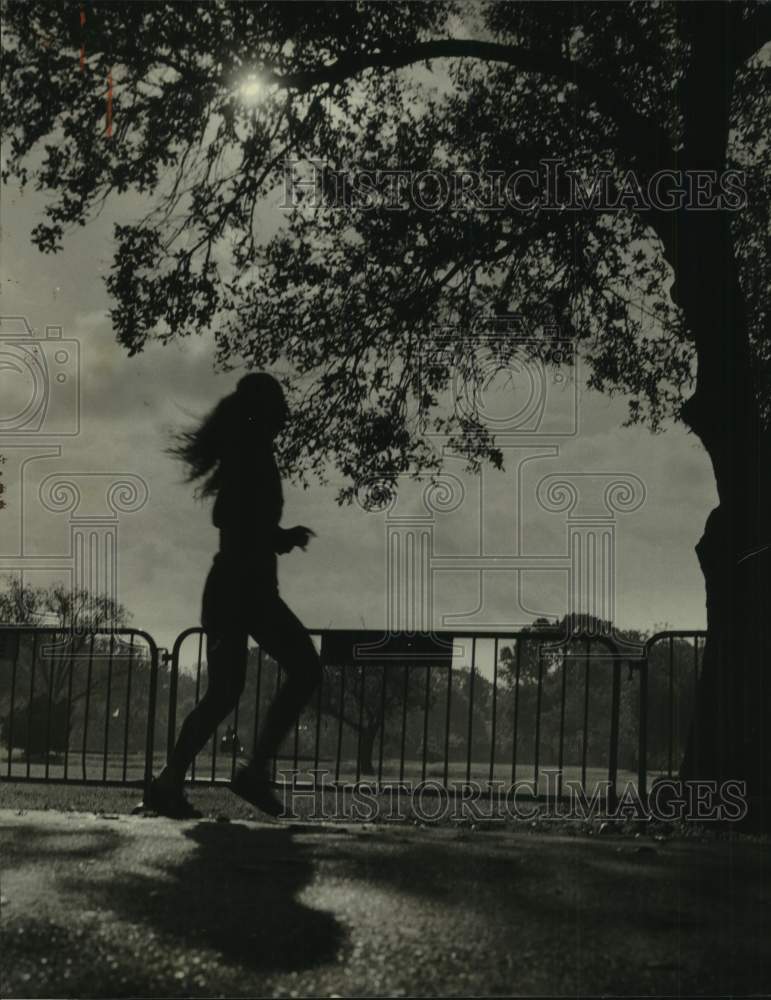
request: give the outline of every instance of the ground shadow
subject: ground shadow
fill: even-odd
[[[183,832],[197,846],[193,853],[180,861],[171,853],[167,864],[156,864],[158,877],[143,873],[122,874],[84,887],[73,883],[68,887],[88,895],[88,904],[104,907],[133,923],[148,925],[186,949],[214,949],[227,959],[261,970],[283,971],[305,969],[334,959],[343,940],[343,931],[332,915],[306,906],[296,898],[313,876],[312,862],[293,840],[292,832],[279,827],[255,829],[238,824],[201,822]]]
[[[2,868],[10,869],[38,863],[42,860],[59,861],[93,861],[117,850],[127,839],[126,835],[114,829],[98,829],[86,831],[80,828],[69,831],[41,829],[33,824],[25,824],[0,830]]]

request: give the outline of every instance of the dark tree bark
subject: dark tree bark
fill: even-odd
[[[733,245],[730,211],[696,211],[692,206],[654,224],[677,280],[671,294],[683,311],[696,348],[697,374],[695,393],[684,405],[680,414],[706,449],[713,467],[719,503],[710,514],[696,550],[704,577],[708,631],[693,721],[679,776],[685,780],[746,781],[750,825],[768,828],[771,824],[771,742],[769,738],[771,633],[771,433],[763,429],[743,295]],[[691,4],[678,7],[682,33],[691,46],[691,60],[679,89],[683,121],[683,143],[677,159],[690,170],[724,171],[726,164],[734,67],[744,57],[742,25],[728,4]]]
[[[697,343],[698,373],[696,392],[683,408],[683,416],[711,457],[720,504],[711,512],[696,550],[704,577],[708,631],[700,685],[691,733],[680,773],[683,779],[735,780],[746,781],[751,826],[768,827],[771,822],[771,742],[769,738],[771,643],[771,437],[763,428],[751,361],[743,301],[731,245],[728,219],[691,214],[680,226],[680,254],[690,256],[679,264],[678,294]]]

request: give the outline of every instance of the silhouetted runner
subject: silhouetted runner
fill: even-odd
[[[188,482],[205,477],[200,494],[216,496],[212,517],[221,539],[204,587],[200,622],[206,631],[208,684],[205,695],[184,721],[168,765],[152,784],[144,805],[165,815],[181,818],[199,815],[183,794],[186,770],[223,720],[233,709],[245,683],[248,634],[281,666],[285,681],[268,711],[250,763],[237,769],[231,787],[236,793],[264,811],[276,816],[284,809],[270,786],[268,764],[319,682],[321,670],[318,654],[306,629],[279,596],[276,554],[306,547],[313,532],[302,525],[287,529],[279,527],[283,504],[280,478],[273,452],[273,440],[286,424],[288,409],[280,383],[264,372],[243,376],[235,392],[223,399],[197,430],[182,435],[182,444],[172,452],[189,464]]]

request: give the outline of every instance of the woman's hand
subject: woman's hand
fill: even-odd
[[[312,529],[299,525],[288,530],[288,537],[292,547],[300,547],[304,552],[311,537],[316,537],[315,533]]]

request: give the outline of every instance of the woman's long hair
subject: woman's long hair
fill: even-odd
[[[186,483],[201,480],[196,490],[196,496],[200,499],[216,494],[221,483],[221,461],[226,445],[238,442],[248,416],[260,411],[265,413],[279,402],[284,405],[283,391],[276,379],[266,373],[252,373],[240,378],[235,391],[226,396],[207,414],[195,429],[174,433],[175,443],[167,449],[167,453],[182,460],[187,467]]]

